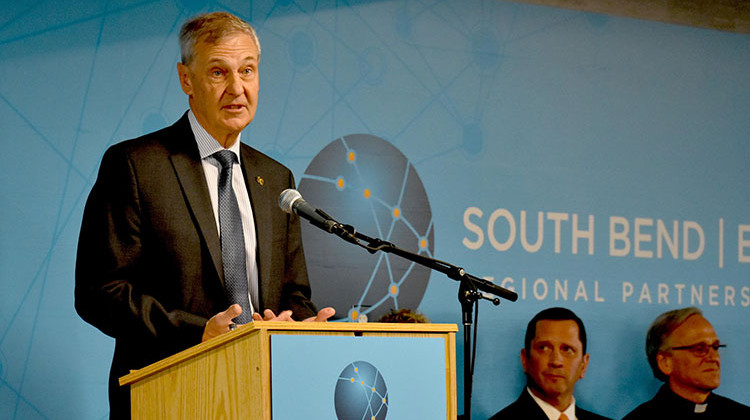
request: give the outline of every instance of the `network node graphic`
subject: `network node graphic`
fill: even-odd
[[[434,248],[434,227],[428,198],[423,185],[412,163],[392,144],[376,136],[367,134],[352,134],[335,140],[329,144],[312,160],[301,179],[298,189],[308,203],[322,209],[339,222],[351,225],[367,236],[381,239],[408,251],[432,257]],[[374,321],[392,309],[418,309],[430,276],[429,269],[393,254],[380,252],[373,254],[304,222],[302,232],[310,282],[314,292],[313,298],[318,307],[332,306],[336,309],[337,317],[353,321],[367,319]]]
[[[387,414],[388,404],[388,392],[384,378],[375,366],[365,361],[356,361],[346,366],[340,374],[335,389],[334,400],[337,420],[384,420]]]

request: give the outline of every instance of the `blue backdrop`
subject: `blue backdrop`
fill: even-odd
[[[473,414],[484,419],[516,398],[524,382],[519,360],[526,321],[542,307],[569,306],[581,316],[589,329],[591,363],[575,394],[584,407],[618,418],[652,395],[660,384],[650,373],[643,351],[645,330],[658,313],[681,306],[699,305],[727,345],[720,393],[750,405],[750,367],[743,356],[750,341],[750,36],[499,1],[240,1],[179,0],[39,1],[31,3],[3,1],[0,19],[0,125],[3,135],[0,270],[0,418],[103,418],[107,416],[106,381],[114,341],[80,320],[73,310],[74,260],[82,209],[106,147],[174,122],[188,107],[174,68],[179,56],[176,35],[183,20],[202,11],[229,10],[254,23],[262,42],[260,106],[254,122],[243,132],[243,140],[287,164],[302,183],[327,182],[343,191],[367,194],[365,187],[335,174],[325,177],[306,169],[328,144],[354,134],[373,135],[396,147],[409,170],[379,182],[403,192],[420,190],[405,181],[418,179],[428,200],[408,207],[404,193],[391,202],[373,194],[392,217],[386,236],[404,226],[416,237],[415,250],[465,267],[471,273],[514,288],[521,296],[518,302],[493,306],[481,303]],[[433,272],[418,306],[433,322],[460,323],[457,283]],[[411,267],[397,267],[388,259],[382,302],[398,307],[398,293],[408,286]],[[307,249],[329,246],[337,238],[304,234]],[[369,274],[350,277],[354,295],[364,296]],[[429,211],[427,224],[408,218],[413,207]],[[368,154],[354,150],[353,161],[366,163]],[[356,300],[352,307],[366,312],[365,300]],[[318,292],[315,301],[324,304],[331,298]],[[325,209],[328,202],[308,200]],[[333,257],[327,264],[347,264]]]

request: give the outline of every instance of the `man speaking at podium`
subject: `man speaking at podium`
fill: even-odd
[[[301,240],[299,219],[281,211],[276,202],[282,190],[294,187],[293,175],[286,167],[239,141],[241,132],[252,120],[256,112],[259,87],[258,70],[261,48],[254,30],[248,23],[231,14],[219,12],[195,17],[184,24],[180,33],[181,61],[177,68],[182,89],[189,97],[189,110],[173,126],[111,147],[104,155],[95,184],[86,203],[79,240],[76,268],[75,304],[80,317],[116,340],[109,383],[110,417],[128,419],[130,412],[129,388],[118,385],[121,376],[230,330],[231,326],[257,320],[303,320],[324,321],[334,314],[331,307],[317,313],[312,302]]]

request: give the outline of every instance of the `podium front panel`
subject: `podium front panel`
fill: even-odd
[[[444,337],[340,336],[271,335],[271,390],[272,419],[279,420],[310,418],[347,420],[378,419],[411,419],[420,418],[439,419],[448,417],[447,399],[450,385],[446,380],[446,346]]]

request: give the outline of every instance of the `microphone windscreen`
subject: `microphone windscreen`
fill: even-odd
[[[287,213],[293,214],[293,206],[294,202],[301,198],[301,194],[297,190],[293,189],[286,189],[279,195],[279,205],[282,210]]]

